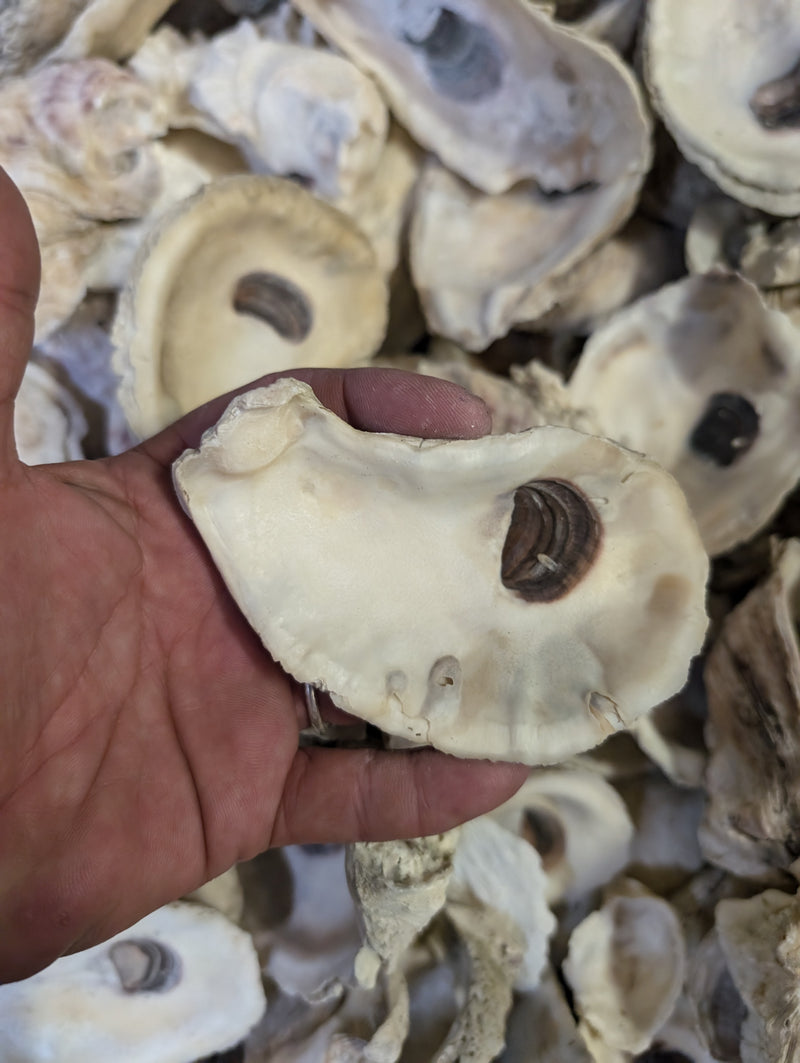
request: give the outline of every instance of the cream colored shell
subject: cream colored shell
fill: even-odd
[[[137,254],[130,283],[123,291],[112,334],[115,347],[114,366],[121,379],[119,397],[133,431],[144,438],[200,404],[272,371],[303,366],[338,366],[352,364],[369,356],[380,345],[385,329],[388,299],[386,284],[369,243],[348,218],[291,181],[245,174],[215,181],[162,215]],[[298,334],[286,336],[261,317],[235,309],[235,291],[243,278],[265,273],[296,292],[308,315]]]
[[[236,398],[197,451],[188,451],[174,464],[175,485],[233,595],[273,656],[296,678],[332,692],[336,704],[392,733],[466,756],[548,763],[594,745],[680,688],[705,632],[704,589],[708,564],[679,488],[657,465],[608,442],[555,426],[469,441],[424,440],[358,432],[321,407],[306,384],[286,379]],[[548,478],[569,482],[598,508],[603,540],[594,562],[571,590],[546,603],[527,600],[501,583],[501,556],[519,486]],[[559,574],[559,562],[540,554],[541,565]]]
[[[179,903],[160,908],[127,930],[93,948],[57,959],[52,965],[27,980],[3,986],[0,995],[0,1057],[6,1063],[85,1063],[102,1060],[117,1063],[183,1063],[231,1047],[244,1038],[263,1012],[265,1004],[257,955],[251,937],[214,910],[198,904]],[[117,951],[144,941],[162,948],[170,959],[164,975],[151,989],[124,988],[124,970]]]
[[[767,5],[746,0],[651,0],[647,7],[644,40],[644,69],[653,102],[685,156],[696,164],[726,192],[741,201],[779,215],[794,215],[800,212],[800,130],[790,121],[782,128],[766,128],[757,120],[750,103],[757,90],[789,74],[800,56],[800,1],[789,0]]]
[[[714,272],[683,279],[635,302],[590,336],[568,388],[575,403],[594,411],[607,436],[649,455],[673,473],[683,488],[709,553],[715,557],[750,537],[766,523],[800,476],[800,334],[785,314],[767,309],[756,288],[737,275]],[[696,442],[727,424],[736,429],[726,442],[725,465]],[[735,416],[725,422],[727,400],[756,416],[755,435],[741,435]]]

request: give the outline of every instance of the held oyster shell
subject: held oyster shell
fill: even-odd
[[[547,763],[596,744],[680,687],[705,634],[704,589],[708,564],[677,484],[656,465],[608,442],[556,426],[469,441],[422,440],[356,431],[319,405],[308,385],[285,379],[237,397],[197,451],[188,451],[175,462],[174,479],[182,502],[196,523],[238,604],[276,659],[296,678],[331,691],[337,704],[388,731],[465,756]]]

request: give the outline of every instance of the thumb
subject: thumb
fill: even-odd
[[[4,473],[15,458],[13,404],[23,376],[33,342],[34,328],[34,310],[39,291],[40,263],[38,245],[31,217],[23,197],[6,172],[0,167],[0,474]]]

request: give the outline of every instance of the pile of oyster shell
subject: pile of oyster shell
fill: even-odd
[[[295,847],[267,852],[104,944],[0,991],[0,1058],[16,1061],[227,1061],[596,1063],[773,1063],[800,1059],[800,494],[800,0],[325,0],[25,0],[0,7],[0,161],[27,197],[44,261],[35,346],[16,408],[17,446],[29,464],[114,454],[208,399],[271,371],[303,366],[390,365],[459,382],[489,404],[496,437],[430,447],[357,433],[327,415],[296,382],[249,392],[176,471],[176,483],[202,534],[233,504],[226,473],[267,493],[310,471],[323,484],[336,467],[367,527],[381,530],[358,545],[359,564],[372,573],[425,542],[447,542],[449,551],[414,554],[420,598],[400,606],[382,586],[367,644],[338,617],[334,660],[323,592],[296,658],[258,610],[275,586],[249,586],[246,541],[208,543],[235,597],[279,661],[369,723],[304,734],[303,742],[414,742],[532,764],[529,780],[508,804],[443,836],[388,843]],[[492,620],[497,593],[450,564],[454,540],[467,558],[495,548],[488,567],[502,572],[503,620]],[[534,540],[486,534],[488,511],[507,528],[538,513]],[[280,460],[262,484],[246,424]],[[387,644],[409,667],[386,672]],[[339,562],[352,572],[344,527]]]

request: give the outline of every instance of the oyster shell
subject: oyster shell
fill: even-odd
[[[23,3],[5,4],[0,11],[0,79],[21,74],[49,52],[68,30],[77,16],[92,0],[27,0]]]
[[[169,100],[172,125],[193,127],[237,146],[251,171],[299,177],[316,193],[330,199],[353,194],[376,168],[387,136],[389,114],[375,84],[347,60],[328,51],[285,44],[261,37],[253,23],[243,19],[232,29],[207,40],[188,42],[168,25],[149,38],[131,62],[132,68],[159,95]]]
[[[365,358],[379,346],[385,328],[388,294],[368,241],[348,218],[294,183],[276,178],[245,175],[216,180],[160,216],[137,255],[132,276],[122,295],[113,327],[114,367],[120,377],[119,398],[133,431],[144,438],[201,403],[269,372],[295,366],[352,364]]]
[[[685,970],[685,947],[679,922],[670,905],[640,888],[627,895],[623,894],[612,897],[573,929],[563,970],[574,995],[575,1003],[591,1051],[594,1040],[619,1052],[644,1052],[668,1018],[680,994]]]
[[[263,1012],[265,1003],[256,953],[249,936],[212,909],[189,903],[174,903],[158,910],[101,945],[59,959],[35,976],[0,988],[0,1054],[5,1061],[84,1063],[88,1060],[113,1060],[117,1063],[182,1063],[231,1047],[245,1036]]]
[[[800,2],[791,0],[766,8],[746,0],[710,0],[700,5],[690,0],[651,0],[647,7],[643,45],[645,78],[654,103],[685,156],[697,165],[725,192],[743,202],[784,217],[800,213],[800,132],[798,128],[798,56],[800,52]]]
[[[536,770],[512,798],[490,814],[492,819],[530,843],[539,853],[547,883],[546,896],[549,904],[562,899],[571,902],[580,899],[608,882],[628,864],[634,832],[633,824],[623,801],[613,787],[600,776],[589,771],[565,767],[549,770]]]
[[[199,451],[188,451],[174,464],[175,485],[238,603],[275,658],[298,679],[331,691],[336,704],[392,733],[464,755],[547,763],[597,743],[682,685],[691,656],[699,650],[706,624],[703,602],[707,563],[679,488],[658,466],[611,444],[561,427],[475,440],[429,441],[358,432],[321,407],[308,385],[287,378],[234,399],[217,427],[207,433]]]
[[[778,1060],[793,1063],[797,1055],[800,1000],[797,993],[800,980],[800,954],[798,929],[800,925],[800,904],[797,897],[772,889],[748,899],[731,899],[720,901],[717,907],[716,922],[720,942],[732,977],[747,1006],[748,1012],[741,1029],[741,1063],[773,1063]]]
[[[152,142],[167,129],[159,104],[136,77],[104,60],[93,59],[78,62],[50,64],[26,76],[0,84],[0,162],[27,199],[42,252],[42,291],[36,313],[37,339],[43,338],[69,317],[84,296],[93,262],[100,252],[107,234],[99,224],[144,216],[161,190],[162,175]]]
[[[767,309],[756,288],[735,274],[715,272],[681,279],[621,311],[589,339],[568,388],[575,404],[593,410],[608,436],[645,453],[673,472],[685,493],[709,554],[718,556],[749,537],[766,524],[800,475],[800,334],[784,314]]]
[[[800,760],[800,649],[797,632],[800,579],[800,540],[789,540],[776,552],[774,572],[729,614],[709,654],[704,672],[709,704],[707,735],[710,751],[707,781],[710,801],[700,837],[708,859],[738,874],[775,881],[776,872],[787,872],[800,855],[800,796],[796,787]],[[787,878],[779,874],[776,884],[782,884]]]
[[[566,192],[588,183],[611,184],[626,176],[643,175],[649,161],[649,125],[635,80],[613,51],[561,27],[538,8],[521,0],[461,0],[440,8],[426,0],[396,0],[378,6],[366,0],[297,0],[297,5],[325,35],[379,81],[394,113],[415,139],[439,156],[446,166],[486,193],[502,193],[522,179],[532,179],[549,191]]]
[[[484,195],[432,160],[426,167],[417,186],[410,231],[410,261],[412,274],[429,327],[472,351],[482,350],[517,323],[535,322],[561,298],[564,275],[584,259],[604,238],[624,223],[633,207],[639,184],[639,175],[623,174],[618,181],[582,187],[569,194],[553,196],[542,191],[534,182],[522,182],[502,195]]]
[[[453,862],[453,874],[448,887],[450,898],[457,899],[474,898],[484,905],[508,916],[521,931],[523,942],[523,953],[514,984],[516,989],[524,992],[533,990],[539,985],[547,960],[548,939],[555,928],[555,919],[548,908],[545,896],[546,880],[539,854],[522,839],[485,815],[462,826]]]
[[[390,971],[396,968],[410,945],[444,906],[459,834],[458,829],[442,834],[419,839],[354,844],[347,849],[347,873],[351,891],[357,902],[364,928],[365,945],[356,960],[356,975],[361,983],[370,988],[375,984],[380,962]]]
[[[643,5],[643,0],[555,0],[555,18],[568,24],[583,34],[608,42],[621,52],[625,52],[632,41],[636,31]]]

